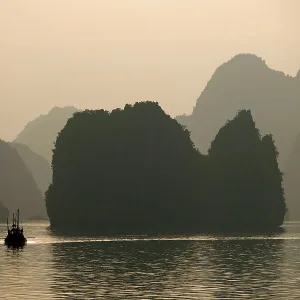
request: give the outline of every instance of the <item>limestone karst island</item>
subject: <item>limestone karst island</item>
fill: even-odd
[[[149,102],[142,102],[109,112],[104,110],[90,110],[74,113],[58,136],[53,153],[53,181],[46,193],[46,206],[52,229],[69,233],[76,232],[107,234],[136,234],[193,233],[205,231],[256,231],[273,230],[282,224],[286,210],[281,173],[278,166],[277,157],[278,153],[271,135],[261,136],[253,120],[250,110],[241,110],[221,128],[212,142],[207,154],[201,154],[195,147],[191,140],[189,131],[165,113],[157,103]]]

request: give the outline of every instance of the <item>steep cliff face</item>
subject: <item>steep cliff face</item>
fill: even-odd
[[[74,107],[54,107],[48,114],[40,116],[26,125],[24,129],[17,137],[14,141],[16,143],[20,143],[26,145],[38,154],[46,158],[49,163],[51,163],[52,157],[52,150],[54,146],[55,141],[58,134],[62,129],[65,125],[68,119],[78,110]]]
[[[11,215],[18,208],[20,209],[22,218],[27,219],[34,215],[46,216],[45,204],[41,193],[32,175],[20,157],[17,151],[7,143],[0,140],[0,198],[4,206],[7,207]]]
[[[241,54],[236,56],[216,69],[216,71],[199,97],[192,113],[190,116],[178,116],[177,119],[181,124],[186,125],[191,132],[191,136],[196,146],[202,151],[207,151],[210,143],[216,134],[218,130],[228,119],[232,119],[238,110],[245,109],[251,109],[257,125],[260,129],[262,134],[272,133],[279,151],[279,161],[282,166],[290,152],[293,143],[299,131],[300,125],[299,110],[300,112],[300,89],[299,78],[287,76],[283,73],[270,69],[266,64],[263,59],[251,54]]]

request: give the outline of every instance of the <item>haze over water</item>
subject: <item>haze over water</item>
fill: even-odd
[[[300,244],[300,223],[286,223],[282,234],[251,236],[217,236],[209,235],[150,238],[146,237],[106,238],[97,237],[93,238],[82,237],[72,238],[58,237],[49,232],[47,222],[24,223],[25,232],[28,238],[28,243],[23,249],[17,250],[8,249],[2,243],[0,247],[0,294],[3,299],[284,299],[300,299],[300,281],[299,272],[300,258],[298,251]],[[6,228],[2,223],[0,229],[1,236],[5,236]]]

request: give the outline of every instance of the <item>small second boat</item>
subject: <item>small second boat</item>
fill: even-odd
[[[5,243],[7,246],[16,247],[22,247],[26,244],[27,240],[24,235],[23,231],[23,227],[21,228],[20,229],[19,220],[20,214],[18,208],[16,216],[13,213],[13,222],[11,227],[9,226],[8,219],[7,220],[7,231],[8,231],[7,235],[5,239]]]

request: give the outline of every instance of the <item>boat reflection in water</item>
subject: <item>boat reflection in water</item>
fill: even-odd
[[[17,211],[16,217],[13,213],[13,222],[11,227],[9,226],[8,219],[7,220],[7,235],[5,239],[5,244],[9,247],[17,248],[22,247],[26,244],[27,241],[23,233],[23,228],[20,228],[19,221],[19,215],[20,217],[19,208]]]

